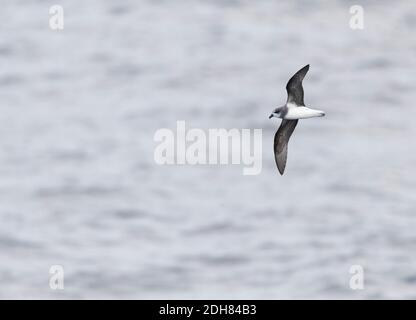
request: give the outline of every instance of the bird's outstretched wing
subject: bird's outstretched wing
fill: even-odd
[[[293,132],[299,120],[282,120],[281,124],[275,135],[274,140],[274,147],[275,161],[278,169],[281,175],[283,175],[285,169],[287,157],[287,151],[289,139]]]
[[[304,106],[304,93],[302,85],[302,81],[304,78],[309,69],[309,64],[308,64],[293,75],[291,79],[288,82],[286,86],[287,94],[288,92],[288,97],[287,102],[290,103],[294,103],[298,106]]]

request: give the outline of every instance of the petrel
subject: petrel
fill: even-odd
[[[286,166],[288,142],[298,122],[298,119],[303,119],[315,117],[321,117],[325,115],[323,111],[312,109],[305,106],[304,99],[304,93],[302,85],[302,81],[309,69],[309,64],[308,64],[293,75],[288,82],[286,86],[286,90],[288,95],[287,101],[284,106],[276,108],[269,117],[269,119],[273,117],[281,118],[282,121],[274,137],[274,147],[275,161],[280,174],[283,175]]]

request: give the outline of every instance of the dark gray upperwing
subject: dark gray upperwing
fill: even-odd
[[[288,97],[287,102],[289,103],[290,102],[294,103],[299,106],[304,106],[304,91],[302,85],[302,81],[304,78],[309,69],[309,64],[308,64],[293,75],[291,79],[288,82],[286,86],[287,94],[288,92]]]
[[[278,169],[281,175],[283,175],[285,169],[287,158],[287,151],[289,139],[293,132],[299,120],[282,120],[281,124],[275,135],[274,140],[274,147],[275,161]]]

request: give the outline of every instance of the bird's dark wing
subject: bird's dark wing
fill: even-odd
[[[275,161],[278,169],[281,175],[283,175],[285,169],[287,157],[287,151],[289,139],[293,132],[299,120],[282,120],[281,124],[275,135],[274,140],[274,147]]]
[[[293,75],[291,79],[287,82],[286,89],[288,94],[288,98],[287,102],[295,103],[298,106],[304,106],[304,93],[302,85],[302,81],[304,78],[309,69],[309,64],[308,64]]]

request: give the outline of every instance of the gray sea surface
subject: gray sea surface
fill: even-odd
[[[250,299],[369,299],[416,298],[416,104],[416,1],[360,1],[364,9],[364,30],[350,29],[352,1],[204,1],[16,0],[0,3],[0,298],[28,299],[137,299],[223,298]],[[155,131],[161,128],[175,129],[177,120],[185,120],[188,128],[259,128],[263,130],[263,167],[260,175],[245,176],[240,165],[160,166],[154,161]],[[310,62],[311,68],[304,81],[306,105],[327,111],[325,117],[300,121],[291,139],[285,176],[278,175],[273,156],[273,137],[279,122],[267,119],[272,109],[286,102],[285,84],[293,73]],[[49,7],[55,4],[63,5],[66,23],[62,32],[49,29]],[[64,290],[51,290],[49,268],[60,264],[65,271]],[[365,273],[364,290],[350,289],[350,266],[361,265]]]

